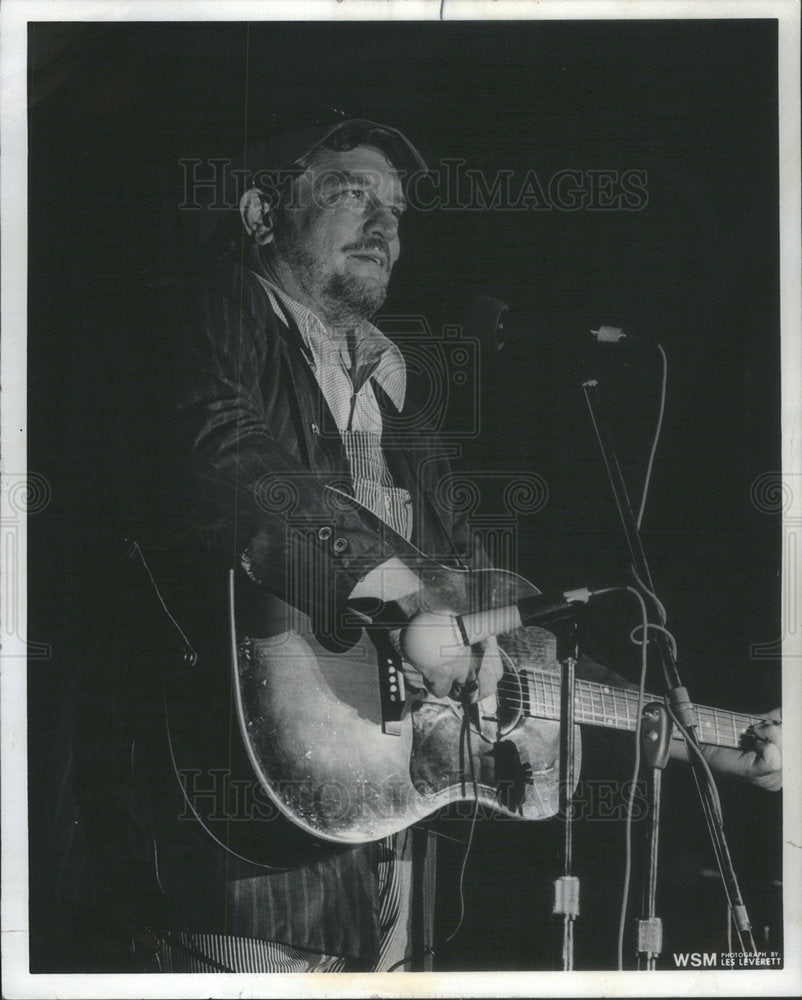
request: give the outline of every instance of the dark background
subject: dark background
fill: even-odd
[[[780,469],[776,21],[180,24],[46,24],[30,29],[29,469],[48,478],[54,495],[47,509],[29,519],[29,634],[53,647],[51,660],[30,662],[29,752],[32,970],[92,969],[92,920],[81,889],[89,858],[70,790],[71,676],[83,658],[109,656],[110,621],[102,598],[114,591],[128,522],[145,504],[121,417],[124,397],[149,393],[147,375],[170,331],[155,324],[150,306],[197,253],[194,213],[179,213],[182,158],[238,155],[277,114],[290,117],[328,104],[405,129],[434,165],[451,156],[487,174],[534,169],[545,183],[559,169],[645,170],[649,203],[639,211],[515,211],[454,209],[408,214],[402,228],[403,251],[383,313],[424,315],[433,330],[471,320],[465,304],[479,291],[504,299],[522,318],[503,353],[485,357],[473,383],[480,388],[481,435],[460,440],[464,470],[537,473],[549,487],[543,510],[518,517],[517,569],[542,587],[618,582],[626,568],[618,526],[579,386],[587,369],[571,336],[601,323],[631,325],[659,336],[669,355],[668,403],[644,524],[646,550],[679,647],[682,675],[696,701],[734,709],[764,711],[780,702],[778,663],[750,657],[750,647],[779,637],[780,519],[755,507],[749,489],[758,475]],[[551,962],[549,879],[558,870],[559,823],[487,823],[478,827],[464,882],[466,916],[461,934],[438,949],[435,969],[547,969]],[[676,765],[667,771],[661,912],[666,922],[666,951],[723,948],[724,895],[705,870],[714,867],[687,773]],[[723,784],[731,844],[759,941],[780,942],[780,797]],[[577,931],[577,968],[613,968],[623,858],[623,824],[592,816],[577,825],[577,853],[584,907]],[[638,359],[590,360],[598,374],[630,489],[639,493],[657,410],[659,367],[653,355]],[[637,676],[637,652],[626,641],[635,613],[622,601],[590,616],[586,648],[632,680]],[[626,739],[587,736],[584,779],[621,781],[629,774]],[[449,934],[458,915],[457,877],[463,847],[442,839],[436,937]],[[504,514],[497,480],[482,489],[481,517]],[[459,430],[467,418],[457,393],[443,427]],[[464,841],[466,822],[453,817],[438,828]]]

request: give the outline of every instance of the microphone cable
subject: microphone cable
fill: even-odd
[[[638,627],[642,629],[641,642],[641,669],[638,692],[638,702],[635,732],[635,753],[632,778],[626,812],[625,837],[625,865],[618,933],[617,950],[618,970],[623,972],[623,946],[628,906],[632,867],[632,820],[634,809],[634,800],[641,760],[640,737],[643,707],[645,702],[645,691],[647,667],[648,630],[649,626],[647,609],[643,596],[634,588],[629,586],[621,589],[632,594],[639,603],[642,616],[642,624]]]
[[[658,418],[648,461],[640,504],[636,522],[639,529],[640,529],[645,509],[646,502],[651,479],[656,451],[661,434],[664,417],[667,391],[667,369],[668,365],[666,352],[660,343],[657,347],[662,359],[662,369],[660,403]]]
[[[215,835],[198,812],[189,796],[182,780],[175,753],[169,717],[169,706],[167,692],[166,671],[162,660],[161,678],[162,696],[167,744],[172,768],[184,802],[209,838],[231,856],[248,864],[271,871],[286,870],[286,867],[269,865],[241,855]],[[178,622],[169,609],[142,550],[138,542],[134,541],[128,550],[129,559],[138,555],[152,586],[154,592],[167,617],[180,635],[191,664],[197,663],[197,653]],[[230,574],[230,611],[233,615],[233,570]]]
[[[469,760],[470,777],[473,794],[473,806],[469,834],[460,869],[458,884],[460,907],[459,917],[455,926],[451,933],[445,938],[443,943],[448,943],[457,935],[464,921],[465,913],[464,888],[464,878],[473,841],[478,816],[479,802],[475,760],[471,736],[472,730],[470,719],[471,696],[473,692],[468,684],[462,692],[463,721],[461,735],[461,742],[464,746]]]
[[[479,808],[478,784],[474,751],[471,738],[472,728],[470,721],[470,698],[474,690],[467,684],[463,689],[461,695],[463,718],[460,734],[460,749],[468,757],[470,778],[473,794],[473,806],[468,837],[462,859],[458,879],[459,917],[453,929],[436,947],[438,948],[451,941],[460,932],[465,916],[464,881],[468,861],[473,843]],[[385,971],[392,972],[411,960],[413,955],[406,955]],[[424,950],[424,956],[436,956],[437,950],[432,946]]]

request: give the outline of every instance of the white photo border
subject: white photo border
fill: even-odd
[[[51,3],[38,0],[5,0],[1,8],[2,117],[2,466],[4,479],[26,474],[27,126],[26,122],[27,28],[28,21],[243,21],[298,20],[356,20],[514,19],[569,19],[776,18],[779,22],[779,79],[781,203],[782,442],[784,475],[802,477],[800,388],[802,312],[800,241],[800,4],[791,0],[731,0],[701,4],[692,0],[651,0],[637,3],[504,0],[391,0],[365,0],[270,2],[151,0]],[[333,976],[196,975],[168,976],[29,975],[28,970],[28,874],[26,756],[26,676],[23,641],[8,638],[2,656],[2,864],[3,994],[7,997],[255,997],[275,994],[290,997],[521,996],[629,996],[798,995],[802,990],[802,846],[802,806],[799,735],[802,646],[795,616],[784,600],[783,703],[785,717],[784,876],[785,969],[755,972],[710,970],[693,972],[517,973],[340,974]],[[787,546],[783,580],[785,595],[797,593],[796,571]],[[796,490],[785,524],[802,526],[802,489]],[[19,635],[26,635],[25,593],[18,600]],[[26,580],[25,545],[19,545],[17,579]],[[3,614],[9,603],[8,563],[4,561]],[[7,490],[3,490],[3,517],[8,513]]]

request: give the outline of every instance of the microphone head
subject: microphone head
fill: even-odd
[[[628,339],[627,335],[622,328],[610,326],[602,325],[597,329],[589,331],[598,343],[619,343]]]
[[[416,614],[400,635],[400,645],[403,658],[410,664],[425,675],[442,669],[446,661],[465,654],[466,648],[459,630],[456,618],[449,614],[423,611]]]
[[[467,335],[479,341],[483,353],[490,354],[496,353],[502,349],[506,340],[506,325],[509,315],[509,307],[504,301],[485,295],[479,295],[470,301],[464,313],[464,330]]]

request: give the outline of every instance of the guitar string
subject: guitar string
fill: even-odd
[[[539,685],[543,692],[538,702],[545,707],[550,699],[554,704],[560,688],[560,681],[557,675],[550,671],[529,668],[513,669],[514,680],[506,677],[499,682],[497,690],[507,697],[510,706],[520,711],[525,708],[527,699],[522,693],[520,681],[521,676],[534,683],[536,699]],[[593,693],[610,694],[615,704],[613,714],[619,718],[619,702],[623,701],[627,719],[627,727],[635,728],[630,718],[630,709],[637,704],[637,693],[631,690],[603,685],[599,682],[580,679],[577,683],[577,694],[581,709],[585,714],[584,722],[590,722],[589,717],[607,719],[610,713],[595,708]],[[733,727],[733,746],[737,749],[739,729],[743,732],[749,727],[765,721],[761,716],[700,705],[694,705],[701,728],[727,722]],[[731,745],[721,733],[716,745],[727,746]],[[547,718],[557,719],[559,714],[556,706]],[[650,700],[661,700],[661,696],[646,694]],[[652,623],[649,628],[657,627]]]
[[[577,693],[583,710],[589,715],[596,717],[605,717],[608,713],[596,710],[593,703],[593,692],[610,693],[615,700],[624,700],[629,720],[629,710],[637,701],[636,692],[621,688],[615,688],[595,682],[580,679],[577,683]],[[760,716],[746,713],[723,710],[696,704],[694,708],[702,725],[717,725],[728,721],[734,726],[738,723],[744,731],[750,726],[766,721]],[[544,687],[548,683],[555,691],[559,691],[559,682],[554,674],[547,671],[524,670],[519,671],[529,679],[533,679]],[[509,682],[501,681],[500,686],[504,694],[510,691]],[[660,700],[660,696],[646,694],[650,700]],[[734,728],[734,738],[739,734]],[[722,745],[727,745],[722,736]],[[554,719],[558,715],[555,708]]]

